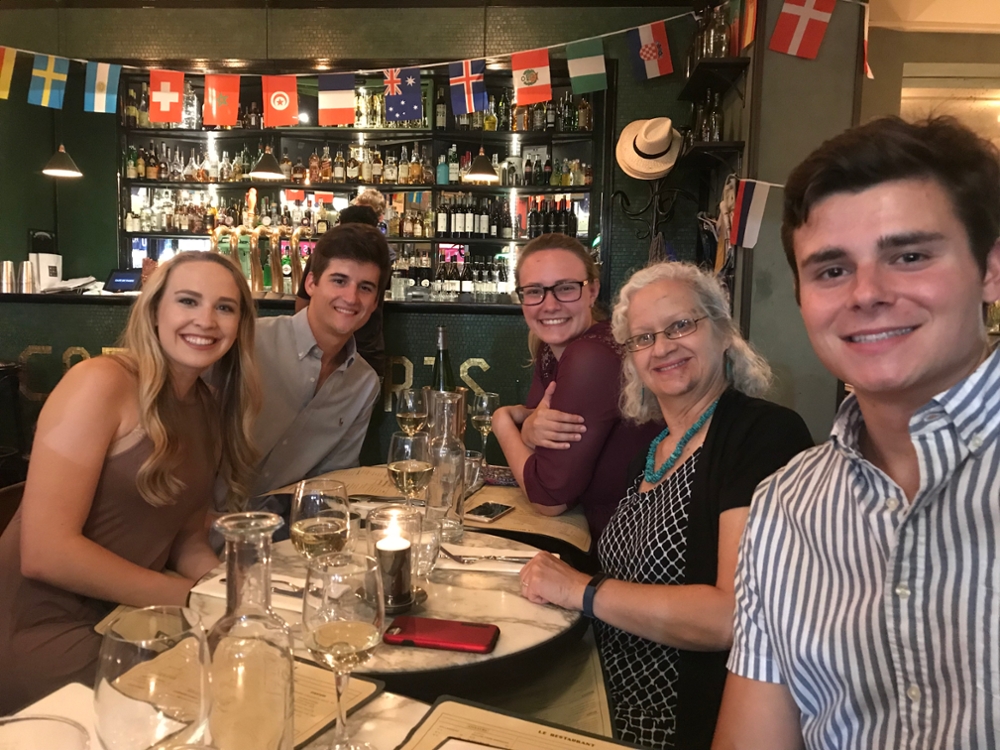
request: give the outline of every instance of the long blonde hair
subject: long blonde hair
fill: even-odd
[[[239,291],[240,315],[236,339],[231,347],[214,366],[213,380],[217,389],[215,393],[200,379],[196,382],[196,393],[210,421],[213,439],[221,455],[220,473],[227,485],[227,506],[234,509],[242,504],[250,492],[248,481],[258,456],[252,440],[252,427],[261,403],[260,385],[254,358],[255,309],[249,288],[239,268],[227,256],[204,252],[185,252],[162,264],[145,283],[143,292],[134,304],[119,345],[126,350],[113,355],[138,381],[140,426],[153,443],[153,451],[137,472],[136,484],[140,493],[149,504],[157,507],[173,503],[185,488],[183,482],[173,473],[179,459],[183,428],[175,419],[176,401],[167,360],[160,343],[157,331],[158,310],[170,275],[177,266],[194,262],[213,262],[225,268],[232,276]]]
[[[640,290],[654,283],[666,280],[682,283],[691,290],[701,312],[728,345],[719,366],[723,368],[727,382],[734,389],[755,397],[764,396],[772,380],[771,368],[763,357],[755,351],[742,336],[730,314],[726,292],[716,277],[691,263],[666,261],[654,264],[634,273],[621,289],[612,314],[612,331],[617,342],[623,344],[630,335],[628,320],[629,309],[633,296]],[[625,418],[640,423],[662,419],[662,414],[656,399],[645,392],[644,385],[635,368],[633,358],[630,353],[623,360],[620,411]]]

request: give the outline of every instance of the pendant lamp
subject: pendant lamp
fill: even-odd
[[[46,175],[58,178],[78,178],[84,176],[73,160],[66,151],[64,145],[60,144],[58,150],[51,158],[42,171]]]

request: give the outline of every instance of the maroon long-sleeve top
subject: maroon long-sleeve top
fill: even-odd
[[[566,450],[555,450],[538,447],[527,461],[523,471],[525,491],[532,503],[549,506],[582,504],[590,529],[594,546],[626,491],[628,465],[637,452],[645,448],[662,429],[662,425],[649,423],[641,426],[626,422],[621,416],[618,405],[621,385],[622,351],[614,341],[608,322],[599,322],[569,343],[558,361],[547,345],[542,344],[537,355],[533,379],[526,403],[527,408],[537,408],[550,382],[558,381],[551,403],[553,409],[583,416],[587,430],[580,440]]]

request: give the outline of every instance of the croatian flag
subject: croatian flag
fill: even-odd
[[[327,74],[318,76],[318,105],[319,125],[324,126],[346,125],[351,126],[355,124],[355,101],[354,90],[355,78],[353,73]]]
[[[815,59],[824,37],[837,0],[785,0],[769,44],[770,50],[807,59]]]
[[[419,120],[423,117],[420,68],[406,68],[404,69],[383,69],[385,88],[384,92],[385,96],[386,118],[391,121],[398,121]]]
[[[626,35],[635,74],[636,78],[641,81],[667,75],[673,72],[671,56],[667,36],[665,22],[662,21],[646,25],[627,31]]]
[[[740,180],[735,203],[730,236],[730,245],[735,247],[754,248],[757,242],[770,188],[770,183],[759,182],[752,180]]]
[[[484,80],[485,60],[467,60],[449,65],[451,99],[454,115],[463,115],[478,111],[484,111],[488,109],[488,96]]]
[[[88,112],[103,113],[116,113],[118,83],[121,66],[105,63],[87,62],[84,98],[84,110]]]

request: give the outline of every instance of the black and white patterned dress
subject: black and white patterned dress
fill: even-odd
[[[664,481],[646,492],[639,492],[641,477],[635,480],[600,538],[598,552],[603,571],[614,579],[647,584],[684,584],[689,505],[696,464],[702,451],[700,447]],[[610,690],[615,723],[620,739],[650,748],[672,748],[676,722],[679,651],[675,648],[654,642],[595,620],[599,643]]]

